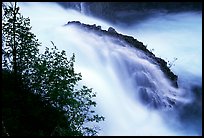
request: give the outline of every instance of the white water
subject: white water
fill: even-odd
[[[170,68],[177,74],[182,77],[186,77],[186,79],[191,78],[195,76],[199,78],[199,82],[196,83],[201,84],[202,68],[202,14],[199,12],[183,12],[185,13],[173,14],[162,14],[159,16],[153,17],[139,24],[130,26],[128,28],[118,27],[118,30],[129,35],[134,36],[139,40],[146,44],[148,49],[154,49],[154,53],[158,56],[163,58],[167,61],[172,61],[175,57],[179,59],[175,63],[175,65]]]
[[[159,69],[148,61],[145,55],[128,47],[122,47],[117,44],[113,43],[111,38],[105,37],[98,37],[97,35],[89,33],[77,28],[71,26],[69,27],[62,27],[66,22],[74,20],[78,20],[84,23],[91,24],[101,25],[102,29],[106,29],[110,26],[114,26],[97,19],[87,17],[73,10],[64,10],[60,7],[54,4],[44,3],[20,3],[21,13],[26,17],[30,17],[34,32],[42,43],[44,45],[41,49],[42,52],[45,46],[51,46],[50,41],[53,41],[60,50],[65,49],[69,58],[73,52],[76,54],[76,71],[82,73],[83,84],[93,88],[93,90],[97,92],[97,96],[96,100],[98,105],[97,110],[100,114],[105,116],[106,120],[100,124],[101,129],[99,135],[198,135],[194,130],[186,134],[185,131],[173,129],[165,123],[161,114],[166,112],[150,110],[140,103],[137,96],[138,88],[144,86],[145,88],[145,83],[141,84],[141,83],[145,76],[148,86],[153,82],[154,88],[148,88],[148,91],[154,90],[158,90],[159,96],[163,97],[167,96],[172,97],[171,93],[166,92],[170,90],[177,92],[177,100],[184,102],[188,102],[188,99],[183,99],[179,97],[182,91],[179,91],[172,88]],[[144,35],[147,31],[142,32],[137,30],[135,31],[142,35],[138,35],[138,40],[153,44],[150,46],[158,46],[155,44],[161,45],[159,40],[153,42],[154,39],[141,39],[144,38],[151,33]],[[180,53],[176,54],[171,48],[166,55],[162,55],[168,58],[173,55],[179,59]],[[200,53],[196,54],[198,62],[194,65],[200,67],[201,63]],[[122,31],[135,35],[134,31],[126,31],[121,28],[116,29]],[[175,67],[182,68],[183,67],[182,62],[177,62]],[[175,118],[169,117],[167,122],[175,121]],[[187,63],[184,68],[190,67]],[[172,123],[176,126],[181,124]],[[128,72],[132,67],[134,69]],[[184,56],[185,52],[180,55]],[[155,47],[155,51],[159,49]],[[148,42],[147,40],[153,40]]]

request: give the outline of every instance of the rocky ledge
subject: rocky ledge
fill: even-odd
[[[101,26],[92,25],[84,24],[78,21],[69,21],[65,26],[70,24],[80,26],[88,30],[95,31],[93,32],[98,33],[113,37],[117,38],[125,42],[131,46],[143,51],[152,59],[153,59],[152,62],[153,62],[159,66],[166,76],[172,83],[177,89],[178,87],[177,81],[178,77],[178,76],[173,73],[167,65],[167,62],[164,60],[155,56],[152,52],[147,49],[145,45],[143,45],[143,43],[138,41],[138,40],[131,36],[124,35],[117,32],[114,28],[110,27],[109,28],[107,31],[101,29]]]

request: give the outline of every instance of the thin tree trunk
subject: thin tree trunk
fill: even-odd
[[[15,85],[14,87],[17,92],[19,91],[18,86],[18,82],[19,82],[18,78],[18,74],[16,73],[18,73],[17,68],[17,52],[16,37],[16,13],[17,15],[16,11],[17,13],[16,8],[16,2],[14,2],[13,17],[13,66],[14,80],[14,85]]]
[[[15,28],[16,18],[16,1],[14,4],[14,8],[13,13],[14,15],[13,20],[14,18],[13,25],[13,69],[15,77],[16,79],[17,75],[17,63],[16,59],[17,49],[16,43],[15,40],[16,42],[15,38],[16,36],[15,32],[16,26]]]

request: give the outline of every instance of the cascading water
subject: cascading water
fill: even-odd
[[[143,100],[149,103],[145,104],[150,107],[155,106],[159,106],[158,108],[166,109],[162,106],[171,106],[168,100],[170,98],[176,98],[174,94],[177,93],[178,90],[171,86],[167,79],[157,65],[151,63],[150,59],[141,51],[139,51],[120,41],[114,38],[99,34],[97,35],[93,33],[84,31],[83,28],[76,28],[73,26],[68,26],[65,28],[61,28],[66,37],[70,34],[74,36],[78,36],[76,41],[73,40],[75,52],[79,57],[77,59],[76,66],[77,70],[81,72],[83,77],[83,83],[85,83],[89,86],[94,88],[97,93],[98,110],[106,117],[105,127],[103,128],[105,135],[170,135],[170,133],[162,132],[165,130],[152,130],[145,134],[146,124],[152,117],[153,122],[160,126],[160,122],[162,125],[162,120],[156,120],[151,116],[156,116],[159,114],[149,111],[141,104],[139,100]],[[136,126],[130,129],[128,125],[133,123],[134,121]],[[146,95],[146,99],[137,96]],[[115,131],[108,132],[108,130],[112,130],[116,127]],[[69,45],[66,50],[69,51]],[[170,107],[166,107],[167,111]],[[142,114],[140,115],[134,115],[136,114]],[[107,128],[109,124],[110,128]]]
[[[26,3],[28,4],[20,3],[20,5],[23,15],[31,17],[31,24],[35,33],[44,46],[51,46],[50,41],[53,41],[58,48],[67,52],[67,56],[70,57],[73,52],[76,56],[75,70],[82,73],[82,81],[81,83],[93,88],[97,93],[96,102],[97,100],[97,112],[100,114],[105,116],[105,121],[100,124],[101,131],[99,131],[99,135],[200,135],[200,131],[199,133],[193,130],[187,133],[183,128],[182,124],[178,124],[176,116],[167,117],[168,113],[172,114],[176,114],[177,110],[173,109],[174,103],[188,103],[190,99],[181,98],[185,90],[181,88],[176,89],[166,77],[158,65],[154,63],[154,59],[152,59],[142,51],[134,48],[118,38],[108,36],[101,33],[95,33],[82,27],[80,27],[73,25],[61,26],[72,20],[78,20],[84,23],[101,25],[103,29],[107,30],[110,25],[99,20],[86,17],[72,10],[68,10],[66,11],[55,5],[47,3],[48,4],[42,4],[34,3],[35,4]]]

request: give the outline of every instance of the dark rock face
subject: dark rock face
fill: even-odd
[[[114,23],[126,25],[130,25],[136,22],[139,22],[149,18],[157,14],[175,13],[182,12],[197,11],[201,12],[202,10],[202,3],[200,2],[59,2],[57,3],[66,9],[69,8],[77,10],[87,15],[88,15],[103,19],[109,22]]]
[[[109,27],[108,30],[109,33],[117,33],[115,29],[111,27]]]
[[[139,99],[143,104],[152,109],[161,109],[168,108],[168,109],[172,108],[175,104],[176,103],[175,99],[171,99],[168,97],[165,98],[167,99],[166,102],[162,101],[162,100],[159,96],[155,91],[149,91],[145,88],[140,88],[138,92],[139,98]]]
[[[149,94],[145,88],[141,88],[139,91],[139,97],[142,103],[146,105],[152,102],[152,101],[151,97],[153,96],[149,95]]]
[[[162,71],[163,71],[166,76],[172,83],[174,87],[178,88],[178,86],[177,82],[178,76],[173,73],[168,67],[167,64],[167,62],[162,59],[157,57],[143,45],[143,43],[138,41],[138,40],[131,36],[129,36],[117,33],[115,29],[111,27],[109,27],[108,31],[104,30],[101,29],[101,26],[91,25],[84,24],[79,22],[80,21],[73,21],[69,22],[65,25],[76,25],[84,28],[85,29],[90,31],[90,30],[97,34],[102,34],[119,39],[125,42],[132,47],[136,48],[143,51],[144,52],[150,57],[148,58],[154,59],[150,61],[158,65]]]

